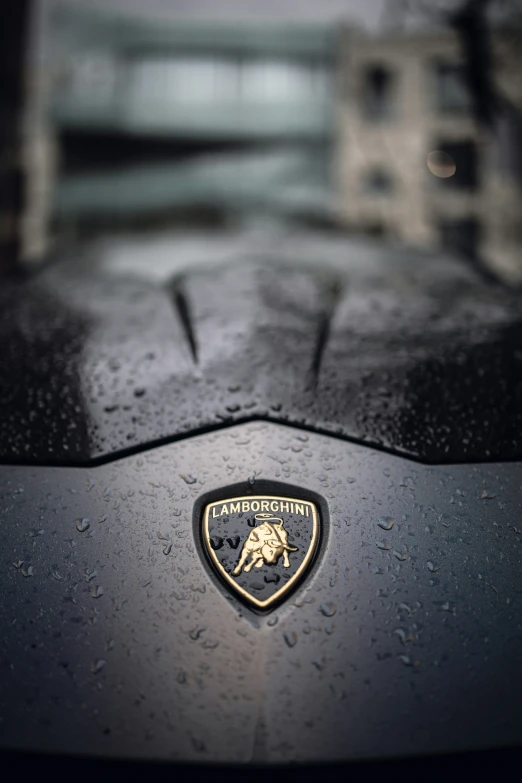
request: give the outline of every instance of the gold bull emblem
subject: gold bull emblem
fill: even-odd
[[[266,564],[276,564],[281,556],[283,557],[283,564],[285,568],[291,567],[288,552],[298,551],[298,547],[293,547],[288,544],[288,533],[284,528],[282,519],[274,517],[267,513],[255,514],[255,520],[261,522],[249,534],[243,546],[238,564],[231,574],[238,576],[242,570],[247,573],[254,567],[259,568]],[[245,563],[250,556],[250,563]]]

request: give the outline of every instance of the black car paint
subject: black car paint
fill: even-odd
[[[327,436],[265,422],[254,422],[183,440],[93,468],[4,467],[2,473],[2,640],[1,735],[3,747],[40,751],[214,763],[305,763],[408,756],[514,745],[522,741],[522,656],[520,566],[522,552],[520,464],[426,466]],[[268,614],[251,611],[226,589],[211,568],[201,546],[201,497],[279,492],[291,496],[297,486],[321,498],[329,516],[316,562],[290,597]]]
[[[2,514],[2,666],[0,742],[3,748],[85,755],[241,764],[322,763],[433,754],[521,745],[521,705],[520,464],[521,307],[517,293],[486,285],[468,271],[437,266],[437,258],[384,254],[368,270],[351,267],[349,255],[332,264],[317,244],[308,247],[309,263],[292,263],[292,248],[178,275],[161,285],[128,276],[116,278],[81,259],[66,258],[28,281],[6,282],[1,291],[2,419],[0,426]],[[198,542],[201,506],[205,497],[226,497],[231,488],[314,492],[320,499],[329,534],[311,571],[288,601],[261,618],[230,595],[211,570]]]
[[[440,258],[379,259],[379,274],[351,270],[349,245],[344,263],[334,268],[316,258],[315,266],[274,262],[274,258],[254,258],[186,273],[161,286],[128,277],[115,279],[69,257],[25,284],[5,284],[0,294],[0,368],[1,387],[0,458],[4,463],[74,465],[93,464],[158,443],[252,419],[277,421],[366,443],[428,463],[449,463],[522,458],[522,305],[518,294],[457,271],[444,276],[437,269]]]

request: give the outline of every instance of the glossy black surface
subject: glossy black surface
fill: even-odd
[[[521,520],[520,464],[426,466],[338,439],[258,421],[191,438],[93,468],[3,467],[1,472],[0,607],[0,748],[73,754],[202,762],[274,764],[377,759],[505,747],[522,743]],[[299,487],[324,499],[329,519],[328,534],[314,564],[294,594],[264,617],[249,610],[225,588],[209,566],[200,543],[201,502],[209,493],[258,494],[282,489]]]
[[[361,249],[345,242],[336,245],[314,237],[239,254],[232,249],[205,271],[186,264],[159,282],[147,278],[147,263],[138,276],[110,273],[92,256],[67,257],[29,281],[3,284],[0,296],[0,457],[4,462],[43,464],[85,464],[222,425],[259,417],[337,434],[432,463],[516,459],[522,457],[522,305],[519,294],[485,282],[456,262],[394,250]]]

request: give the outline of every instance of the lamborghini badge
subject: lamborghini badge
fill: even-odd
[[[236,497],[209,503],[205,509],[203,519],[203,539],[210,561],[224,582],[245,600],[258,609],[268,609],[288,595],[310,566],[317,548],[319,536],[319,517],[316,505],[308,500],[268,495]]]

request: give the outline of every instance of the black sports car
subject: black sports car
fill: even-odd
[[[505,283],[471,246],[473,215],[483,209],[483,250],[517,201],[494,180],[491,191],[473,191],[483,135],[474,146],[446,129],[448,104],[465,102],[454,68],[435,63],[446,94],[440,124],[450,140],[423,158],[423,175],[456,180],[456,191],[417,186],[436,216],[461,211],[458,221],[440,223],[441,249],[416,249],[389,237],[362,238],[349,225],[338,231],[291,221],[197,230],[103,242],[91,235],[94,219],[129,221],[152,206],[203,198],[195,184],[214,182],[230,209],[240,195],[254,212],[272,193],[301,194],[319,144],[289,158],[236,141],[187,142],[170,170],[157,161],[126,170],[122,160],[139,146],[172,151],[165,140],[142,139],[134,127],[107,131],[107,109],[62,100],[60,142],[68,176],[58,183],[55,219],[91,231],[61,245],[32,273],[5,273],[0,288],[0,758],[18,771],[142,775],[308,775],[468,773],[519,760],[522,737],[522,307],[519,288]],[[370,168],[362,193],[352,199],[367,233],[379,233],[392,217],[400,230],[419,219],[408,172],[400,188],[386,171]],[[386,74],[381,60],[363,72],[365,125],[358,147],[388,121]],[[258,38],[251,31],[250,46],[304,52],[323,53],[330,39]],[[243,156],[239,172],[279,171],[275,180],[225,186],[229,154]],[[96,148],[111,158],[121,142],[121,161],[103,177],[88,170]],[[137,33],[130,25],[110,28],[125,54]],[[465,261],[446,247],[453,233],[468,240]],[[406,42],[405,84],[419,44],[413,36]],[[355,73],[370,44],[354,40]],[[164,47],[167,32],[154,29],[146,45]],[[258,66],[241,53],[252,90]],[[229,57],[236,44],[227,31],[219,41]],[[392,35],[382,45],[403,67]],[[257,120],[247,117],[241,132],[255,136]],[[490,120],[478,104],[474,108],[485,128]],[[375,203],[385,223],[371,224]],[[140,79],[159,65],[146,60]],[[208,41],[200,30],[183,41]],[[507,259],[503,231],[498,258]],[[470,127],[473,106],[462,121]]]

